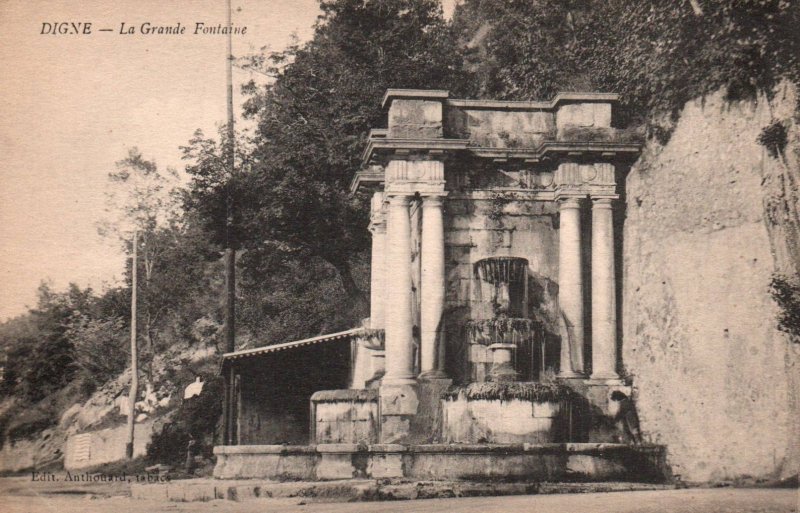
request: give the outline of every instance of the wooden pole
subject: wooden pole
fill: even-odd
[[[135,407],[138,391],[138,355],[137,332],[137,274],[138,260],[137,256],[138,252],[138,230],[134,230],[133,239],[132,268],[131,303],[130,337],[131,355],[131,380],[128,401],[127,436],[126,451],[126,458],[133,459],[134,443],[135,419]]]
[[[231,0],[227,0],[227,59],[226,76],[227,98],[227,164],[229,173],[228,178],[226,202],[226,243],[224,260],[225,264],[225,297],[224,320],[225,352],[235,352],[235,272],[236,252],[232,235],[234,219],[234,200],[232,190],[235,185],[235,161],[233,99],[232,70],[233,57],[232,50],[232,15]],[[223,398],[223,443],[229,445],[234,444],[234,413],[235,389],[233,377],[234,371],[232,365],[225,375],[225,390]]]
[[[232,39],[231,0],[227,0],[227,24],[228,28],[227,43],[227,57],[228,61],[226,70],[227,88],[227,164],[229,169],[228,186],[227,185],[225,269],[226,292],[225,311],[225,344],[226,352],[235,352],[235,247],[231,235],[234,219],[234,202],[231,189],[235,186],[234,176],[235,172],[234,168],[235,164],[233,98],[232,73]]]

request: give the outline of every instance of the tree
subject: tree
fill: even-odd
[[[550,99],[557,91],[592,90],[617,92],[632,118],[645,119],[655,115],[674,114],[689,100],[725,87],[730,99],[749,98],[760,92],[771,94],[771,88],[782,78],[800,80],[800,40],[796,28],[800,20],[798,2],[783,0],[725,0],[680,2],[669,0],[634,2],[627,0],[549,0],[496,2],[488,0],[467,0],[456,9],[453,24],[463,43],[471,48],[470,68],[479,79],[479,96],[512,99]]]
[[[8,394],[13,394],[32,402],[39,401],[51,393],[64,387],[76,377],[78,369],[75,356],[75,346],[69,335],[70,326],[76,317],[84,315],[92,316],[96,299],[91,288],[82,289],[74,284],[70,284],[66,292],[55,292],[48,283],[44,282],[38,288],[37,306],[25,316],[3,326],[0,337],[6,359],[3,389]]]
[[[169,307],[169,298],[157,294],[153,282],[154,275],[162,262],[162,255],[178,222],[178,205],[176,191],[178,184],[178,176],[176,170],[168,169],[165,174],[160,172],[155,162],[145,159],[137,148],[132,148],[125,159],[116,163],[117,171],[108,174],[112,186],[107,193],[107,218],[98,225],[100,233],[107,236],[116,235],[129,255],[133,253],[134,232],[138,243],[138,258],[136,264],[142,278],[138,292],[143,329],[149,358],[154,357],[158,324]]]
[[[74,316],[65,334],[72,343],[74,348],[74,361],[77,371],[81,373],[84,380],[90,380],[94,386],[98,386],[114,378],[125,369],[129,355],[126,342],[127,327],[122,317],[101,318],[95,318],[85,313]]]
[[[382,114],[380,103],[387,87],[452,89],[457,94],[463,82],[460,57],[437,1],[431,0],[339,0],[321,2],[322,15],[311,41],[268,56],[256,56],[251,62],[276,80],[264,89],[250,83],[244,90],[250,95],[244,113],[258,122],[251,161],[252,171],[243,177],[249,196],[240,213],[242,228],[248,235],[249,262],[256,266],[258,255],[273,263],[277,255],[302,262],[324,261],[335,270],[345,291],[362,314],[365,309],[365,296],[352,272],[353,258],[368,247],[366,198],[349,194],[348,183],[359,166],[368,131],[380,122]]]

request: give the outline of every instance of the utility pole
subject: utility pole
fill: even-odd
[[[126,450],[126,458],[133,459],[134,443],[135,417],[135,407],[138,391],[138,355],[137,332],[137,287],[138,247],[138,229],[134,228],[133,237],[132,270],[131,301],[130,341],[131,351],[131,378],[130,389],[128,399],[127,437]]]
[[[233,58],[232,49],[232,40],[231,0],[227,0],[227,25],[229,29],[227,36],[227,66],[226,70],[227,88],[227,134],[228,142],[226,150],[229,175],[228,178],[226,204],[226,237],[225,260],[226,299],[225,312],[225,344],[226,352],[235,352],[235,246],[232,235],[234,219],[234,200],[231,189],[235,186],[235,163],[233,102],[232,65]]]
[[[226,69],[227,91],[227,164],[229,173],[226,188],[226,223],[225,230],[226,234],[225,261],[225,279],[226,291],[224,328],[226,353],[235,351],[235,270],[236,255],[235,242],[232,235],[234,220],[234,208],[233,187],[235,187],[235,160],[232,67],[233,62],[232,43],[232,15],[231,0],[227,0],[227,65]],[[224,371],[224,390],[223,406],[224,444],[229,445],[235,443],[235,378],[233,366]]]

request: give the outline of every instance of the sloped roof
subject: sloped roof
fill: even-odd
[[[223,362],[227,362],[244,358],[259,356],[275,352],[337,340],[348,338],[358,335],[364,332],[364,328],[356,328],[340,332],[289,342],[233,352],[222,354]]]

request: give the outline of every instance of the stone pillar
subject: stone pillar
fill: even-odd
[[[439,362],[438,345],[443,345],[442,334],[440,327],[444,309],[445,287],[445,266],[442,197],[438,195],[423,196],[422,213],[421,271],[421,378],[446,378]]]
[[[492,367],[490,371],[491,380],[495,382],[512,382],[516,380],[517,374],[513,366],[512,361],[513,351],[517,350],[514,344],[495,343],[488,347],[492,352]]]
[[[372,358],[371,357],[371,351],[361,339],[356,342],[352,377],[350,387],[352,389],[360,389],[365,387],[365,383],[372,376],[371,371]]]
[[[383,385],[406,385],[415,384],[412,333],[411,276],[411,250],[409,209],[410,195],[394,195],[389,197],[389,207],[387,223],[386,246],[387,256],[386,261],[385,306],[386,310],[385,323],[386,373],[383,381]]]
[[[592,374],[590,378],[600,380],[619,380],[616,370],[616,309],[614,243],[612,198],[594,198],[592,212]]]
[[[370,298],[370,329],[383,329],[385,325],[385,261],[386,257],[385,252],[386,227],[382,211],[383,205],[383,192],[375,192],[372,201],[372,214],[369,228],[372,234],[371,267]]]
[[[580,217],[580,197],[564,197],[559,200],[560,221],[559,244],[559,305],[565,330],[562,334],[560,366],[560,376],[568,378],[583,376],[583,344],[584,338],[582,265]]]

